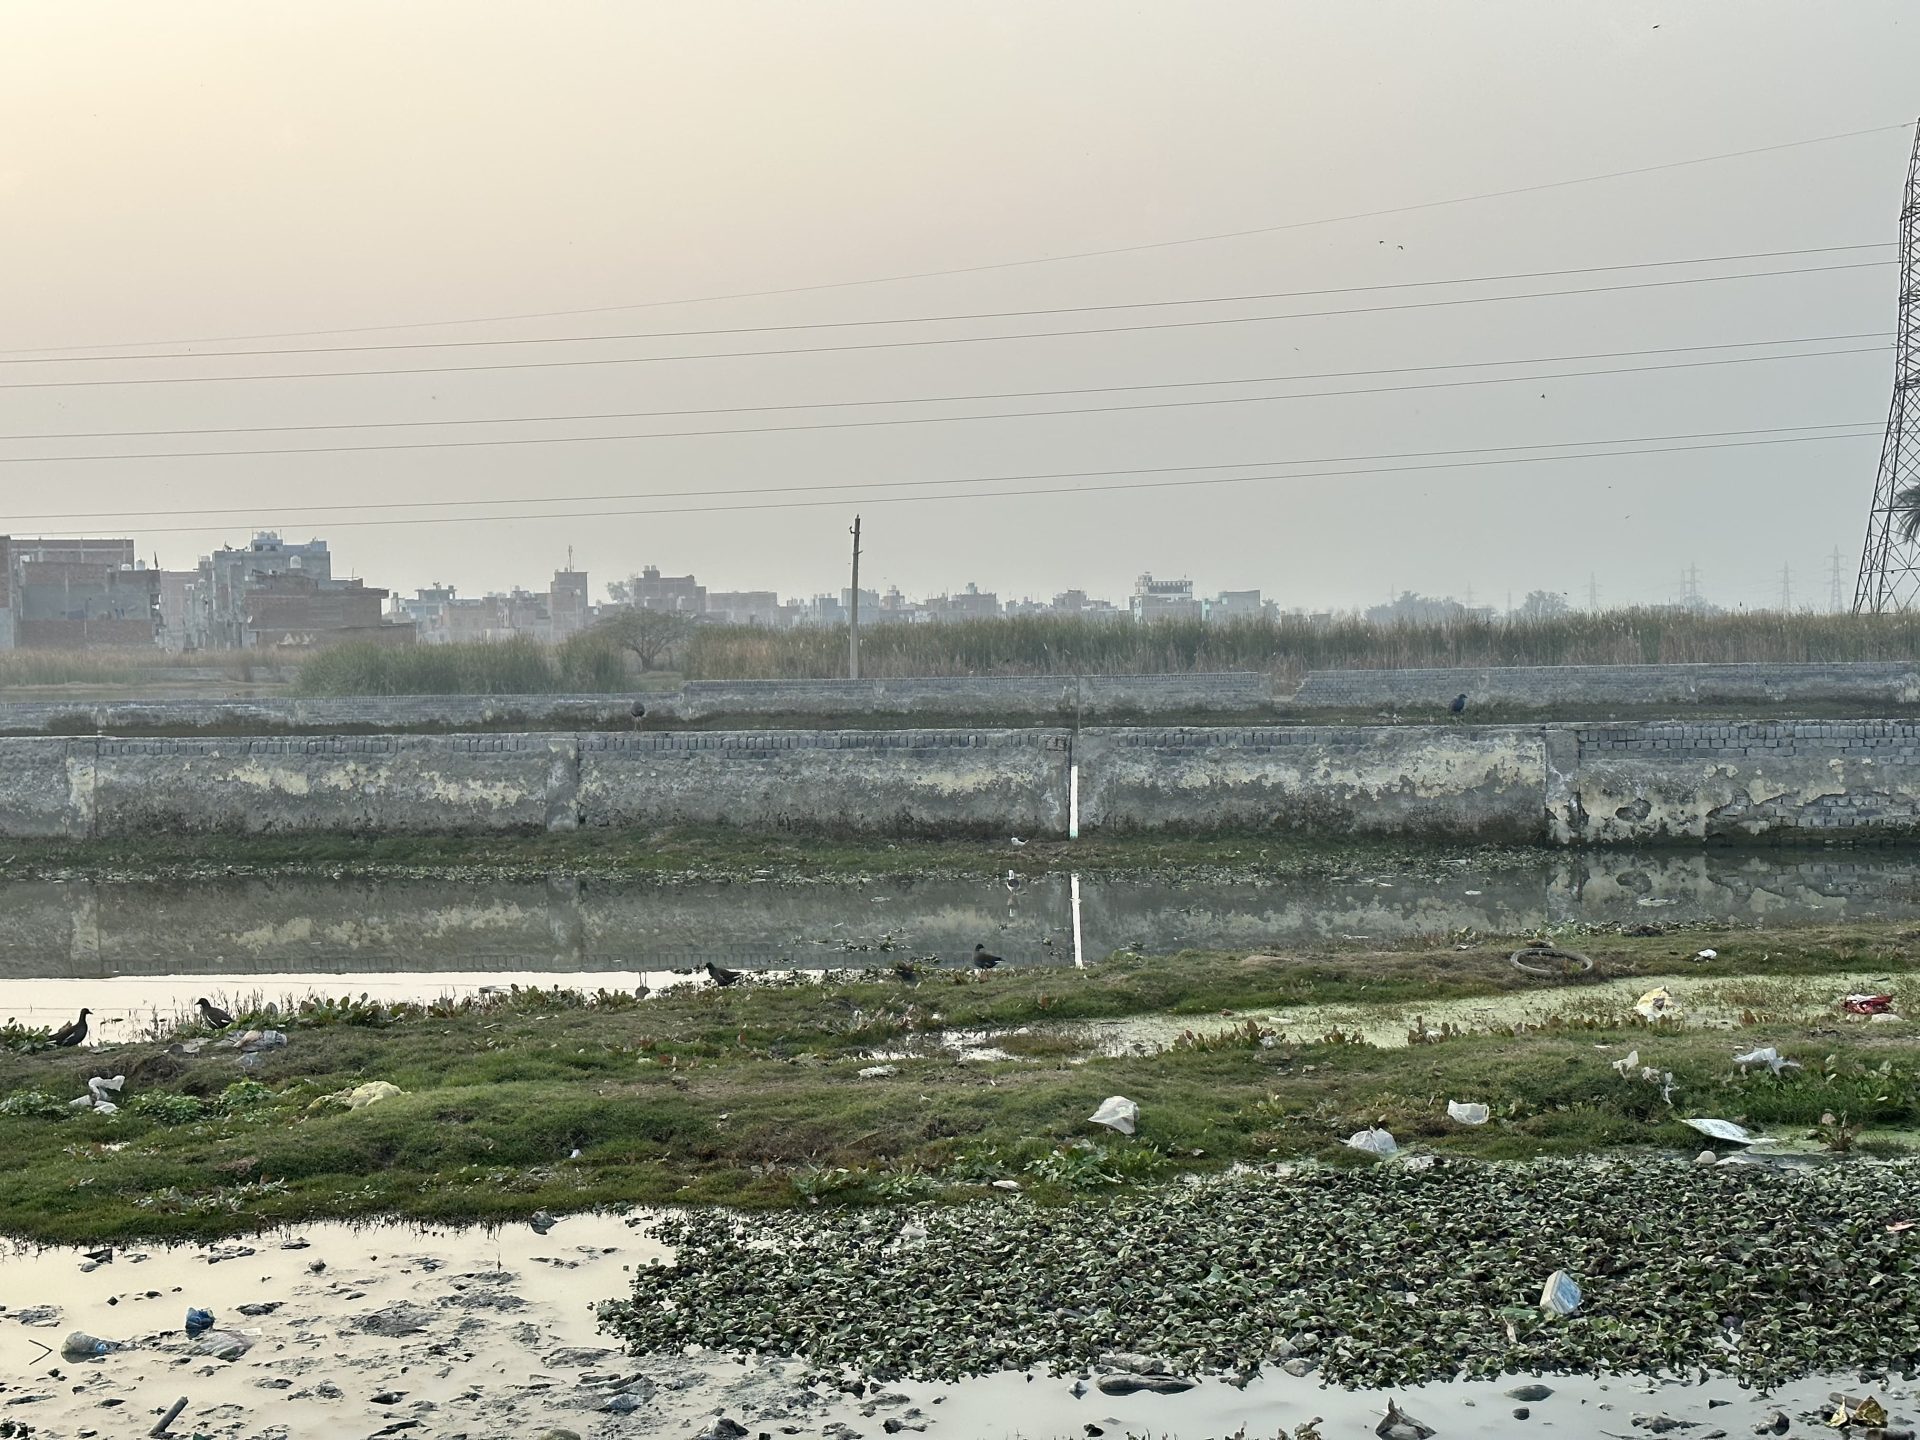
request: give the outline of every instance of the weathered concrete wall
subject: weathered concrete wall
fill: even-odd
[[[331,698],[222,698],[190,700],[0,702],[0,735],[183,733],[199,731],[233,734],[440,731],[476,729],[632,731],[631,705],[642,702],[652,723],[728,718],[927,716],[943,721],[990,723],[1007,719],[1256,715],[1272,708],[1271,678],[1258,673],[1134,676],[997,676],[851,681],[749,681],[689,682],[680,692],[625,695],[410,696]]]
[[[582,825],[643,826],[681,823],[746,826],[751,828],[938,835],[1065,832],[1069,736],[1058,730],[913,730],[905,731],[790,731],[584,735],[579,740],[578,807]]]
[[[1727,724],[1657,724],[1575,727],[1557,733],[1551,750],[1547,803],[1550,840],[1564,844],[1602,844],[1671,839],[1828,838],[1900,838],[1920,834],[1920,724],[1894,721]]]
[[[410,735],[213,738],[39,737],[0,739],[0,836],[82,838],[201,832],[496,833],[695,824],[773,831],[919,835],[1062,835],[1068,827],[1069,772],[1079,769],[1083,831],[1256,829],[1292,833],[1589,845],[1729,838],[1901,838],[1920,835],[1920,722],[1864,721],[1575,726],[1169,727]]]
[[[1252,829],[1526,843],[1541,837],[1545,745],[1539,731],[1502,727],[1292,727],[1172,730],[1147,728],[1082,731],[1074,753],[1081,772],[1081,820],[1085,829],[1194,831]]]
[[[509,726],[524,730],[631,729],[633,696],[583,695],[316,698],[227,698],[93,702],[65,701],[0,702],[0,735],[73,734],[212,731],[246,735],[359,731],[455,730]]]
[[[1920,702],[1920,668],[1909,662],[1852,662],[1807,664],[1699,664],[1568,666],[1313,671],[1287,707],[1292,710],[1378,708],[1442,710],[1457,695],[1467,693],[1471,705],[1496,705],[1511,710],[1582,706],[1676,704],[1688,705],[1811,702],[1857,703],[1865,710],[1885,704],[1909,706]]]

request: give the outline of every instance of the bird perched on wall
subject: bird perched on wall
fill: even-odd
[[[709,978],[718,986],[730,986],[740,981],[742,977],[740,972],[720,967],[709,961],[705,963],[705,970]]]
[[[79,1045],[86,1038],[91,1011],[83,1007],[75,1021],[56,1032],[52,1037],[52,1044],[61,1047],[71,1047]]]
[[[1010,894],[1019,892],[1024,886],[1024,880],[1013,870],[1009,869],[1006,873],[1003,883]]]
[[[1468,697],[1464,692],[1455,697],[1449,706],[1450,713],[1457,718],[1465,713],[1468,702]]]
[[[991,970],[1002,963],[1003,957],[986,951],[983,944],[976,943],[972,957],[972,962],[976,970],[983,972]]]
[[[225,1029],[232,1025],[234,1017],[231,1013],[213,1004],[203,996],[195,1002],[202,1022],[212,1029]]]

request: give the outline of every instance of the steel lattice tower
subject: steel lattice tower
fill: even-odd
[[[1900,504],[1904,492],[1920,497],[1920,255],[1920,128],[1917,124],[1899,222],[1901,258],[1895,369],[1891,402],[1856,588],[1854,613],[1879,613],[1910,610],[1920,598],[1920,536],[1910,540],[1901,534],[1906,508]]]

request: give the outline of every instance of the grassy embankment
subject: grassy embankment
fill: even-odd
[[[1677,1116],[1714,1114],[1785,1134],[1820,1131],[1823,1114],[1869,1130],[1874,1150],[1898,1148],[1885,1134],[1920,1127],[1919,1065],[1902,1027],[1811,1018],[1827,994],[1907,969],[1913,946],[1890,928],[1592,938],[1593,982],[1675,972],[1714,979],[1732,1028],[1651,1027],[1589,985],[1528,979],[1506,964],[1507,944],[1431,945],[1248,958],[1198,953],[1152,960],[1121,956],[1087,969],[1001,972],[982,982],[956,972],[678,990],[652,999],[524,992],[493,1004],[398,1008],[333,1003],[281,1021],[291,1040],[248,1071],[217,1041],[189,1056],[153,1042],[98,1052],[0,1050],[0,1232],[46,1240],[213,1236],[280,1221],[364,1215],[495,1221],[551,1210],[635,1203],[722,1202],[752,1206],[968,1198],[1007,1178],[1046,1198],[1279,1156],[1359,1163],[1340,1139],[1373,1122],[1435,1151],[1500,1159],[1648,1146],[1690,1154],[1702,1144]],[[1542,1024],[1490,1026],[1399,1049],[1356,1043],[1351,1027],[1282,1035],[1246,1023],[1243,1012],[1304,1005],[1427,1006],[1466,996],[1507,997],[1560,985],[1562,1002]],[[1195,1033],[1153,1053],[1106,1054],[1075,1027],[1125,1017],[1175,1017]],[[1137,1099],[1147,1117],[1140,1136],[1124,1140],[1084,1123],[1111,1093]],[[1733,1048],[1775,1043],[1806,1064],[1781,1078],[1735,1073]],[[118,1116],[68,1111],[90,1074],[127,1074]],[[322,1098],[368,1080],[390,1080],[408,1094],[353,1113]],[[1681,1088],[1670,1110],[1654,1085],[1610,1066],[1630,1045]],[[941,1037],[984,1029],[1010,1058],[963,1061]],[[1477,1130],[1449,1124],[1444,1103],[1454,1098],[1488,1102],[1496,1120]],[[1688,959],[1703,942],[1720,950],[1709,963]],[[895,1073],[860,1078],[884,1054]]]

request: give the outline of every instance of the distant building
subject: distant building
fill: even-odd
[[[417,631],[414,622],[387,620],[382,613],[388,590],[364,585],[359,579],[335,580],[326,541],[288,542],[275,532],[258,532],[246,548],[224,547],[201,560],[198,579],[190,586],[185,649],[310,649],[357,639],[386,644],[413,644]]]
[[[705,597],[705,616],[716,623],[776,628],[784,623],[782,606],[775,591],[708,591]]]
[[[1205,618],[1210,621],[1221,622],[1264,618],[1274,608],[1264,601],[1260,589],[1251,590],[1223,591],[1205,603]]]
[[[139,647],[156,645],[160,633],[159,590],[161,573],[136,561],[131,539],[39,539],[0,536],[0,648],[44,648]]]
[[[555,643],[563,641],[585,630],[590,622],[591,611],[588,575],[585,571],[568,569],[555,571],[548,593],[548,640]]]
[[[645,609],[701,614],[706,610],[706,587],[698,584],[694,576],[663,576],[656,566],[645,566],[639,575],[611,583],[608,588],[615,604]]]
[[[1193,595],[1193,583],[1190,579],[1157,580],[1149,573],[1144,573],[1137,578],[1134,594],[1130,598],[1130,611],[1136,621],[1204,619],[1202,604]]]

